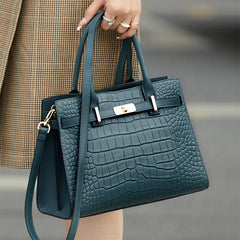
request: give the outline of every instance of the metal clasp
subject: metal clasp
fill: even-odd
[[[116,115],[120,115],[134,112],[136,111],[136,107],[135,107],[134,103],[128,103],[130,104],[126,104],[118,106],[113,107],[114,112]]]
[[[38,130],[40,129],[41,125],[45,126],[46,128],[46,125],[48,129],[47,133],[51,132],[50,131],[50,126],[49,122],[52,117],[56,112],[55,107],[54,109],[55,105],[52,105],[50,110],[46,116],[44,120],[44,121],[39,122],[38,127],[37,125]]]
[[[150,96],[151,101],[153,106],[154,111],[157,111],[158,109],[154,95]]]

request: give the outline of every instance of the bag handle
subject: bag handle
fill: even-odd
[[[122,82],[122,78],[126,61],[127,61],[127,81],[128,81],[133,78],[132,77],[132,55],[131,44],[130,40],[127,38],[123,40],[122,49],[119,56],[118,64],[117,68],[115,81],[115,85],[121,84]],[[69,93],[78,93],[78,83],[81,65],[82,58],[84,46],[87,37],[89,32],[89,23],[85,28],[83,32],[82,36],[80,40],[75,62],[74,73],[71,90]]]
[[[122,83],[122,80],[125,64],[127,60],[127,77],[126,82],[128,82],[132,80],[132,54],[131,41],[128,39],[130,38],[127,38],[123,40],[122,49],[120,54],[115,78],[115,85],[118,85]]]
[[[84,81],[90,81],[91,95],[91,109],[94,109],[99,122],[100,120],[98,107],[99,103],[97,95],[93,88],[92,75],[93,50],[94,44],[94,38],[97,27],[100,25],[101,21],[104,11],[103,11],[99,13],[93,18],[97,19],[97,20],[92,32],[88,32],[91,38],[91,48],[89,47],[86,57],[86,63],[85,67],[86,73],[84,77]],[[140,63],[143,79],[141,86],[142,93],[145,100],[148,100],[148,98],[151,98],[152,104],[155,112],[157,109],[155,98],[155,92],[151,81],[148,75],[148,73],[144,59],[141,47],[138,38],[136,34],[135,34],[129,39],[132,41],[136,51],[138,59]],[[89,25],[93,24],[92,20]]]
[[[141,87],[144,98],[146,101],[150,96],[151,98],[152,104],[155,111],[157,111],[157,109],[155,99],[155,92],[151,81],[148,75],[148,73],[144,59],[141,47],[138,38],[136,34],[135,33],[132,37],[128,39],[132,41],[136,51],[140,64],[143,77],[143,81]],[[94,90],[93,86],[92,77],[93,79],[92,70],[93,55],[94,39],[95,33],[97,28],[101,22],[102,17],[105,11],[101,11],[101,12],[95,15],[89,23],[89,25],[93,24],[94,21],[96,22],[95,27],[91,33],[90,31],[88,35],[93,35],[91,46],[92,46],[88,51],[86,58],[87,60],[86,68],[88,72],[84,77],[86,78],[87,77],[91,78],[91,93],[92,91],[91,98],[91,108],[94,108],[96,112],[99,104],[97,96]],[[80,69],[79,63],[80,64],[79,58],[77,58],[76,62],[76,66],[75,70],[77,75],[77,69]],[[99,21],[95,21],[97,19]]]

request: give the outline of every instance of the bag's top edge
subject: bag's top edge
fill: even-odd
[[[100,89],[96,90],[96,93],[100,93],[110,91],[118,90],[122,90],[130,87],[134,87],[139,85],[141,84],[143,80],[135,80],[135,81],[127,83],[124,83],[110,87],[102,89]],[[52,102],[54,98],[55,101],[56,100],[61,99],[67,97],[77,97],[81,96],[82,93],[69,93],[65,94],[57,95],[46,98],[41,101],[45,103],[49,101]],[[165,77],[159,77],[151,78],[152,83],[153,82],[161,80],[161,82],[170,81],[179,81],[179,78],[174,78],[168,79],[167,76],[163,76]]]

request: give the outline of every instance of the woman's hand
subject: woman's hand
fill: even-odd
[[[115,30],[122,35],[117,39],[124,39],[133,36],[136,32],[139,26],[139,23],[141,11],[141,0],[94,0],[90,6],[89,6],[85,12],[84,17],[79,23],[77,30],[80,31],[81,27],[87,24],[100,10],[104,9],[105,11],[104,15],[107,19],[116,20],[112,25],[108,25],[108,23],[106,20],[102,20],[100,27],[105,30],[110,30],[108,29]]]

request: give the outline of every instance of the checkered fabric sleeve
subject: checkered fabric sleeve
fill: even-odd
[[[83,30],[76,31],[77,26],[85,11],[92,1],[90,0],[75,0],[71,1],[63,0],[42,0],[26,1],[14,0],[10,1],[6,0],[0,0],[0,54],[1,58],[0,65],[0,166],[16,168],[30,168],[32,163],[35,147],[37,135],[37,125],[40,120],[42,99],[52,96],[62,94],[67,94],[70,90],[72,81],[76,55],[80,38]],[[122,40],[116,40],[118,33],[112,30],[106,31],[99,28],[96,33],[96,38],[94,50],[94,62],[93,66],[94,82],[95,89],[105,88],[114,85],[116,67],[122,43]],[[133,53],[133,78],[138,80],[140,76],[140,70],[135,51]],[[81,91],[82,87],[83,71],[83,66],[80,73],[79,90]],[[125,81],[126,75],[125,71],[123,80]]]

